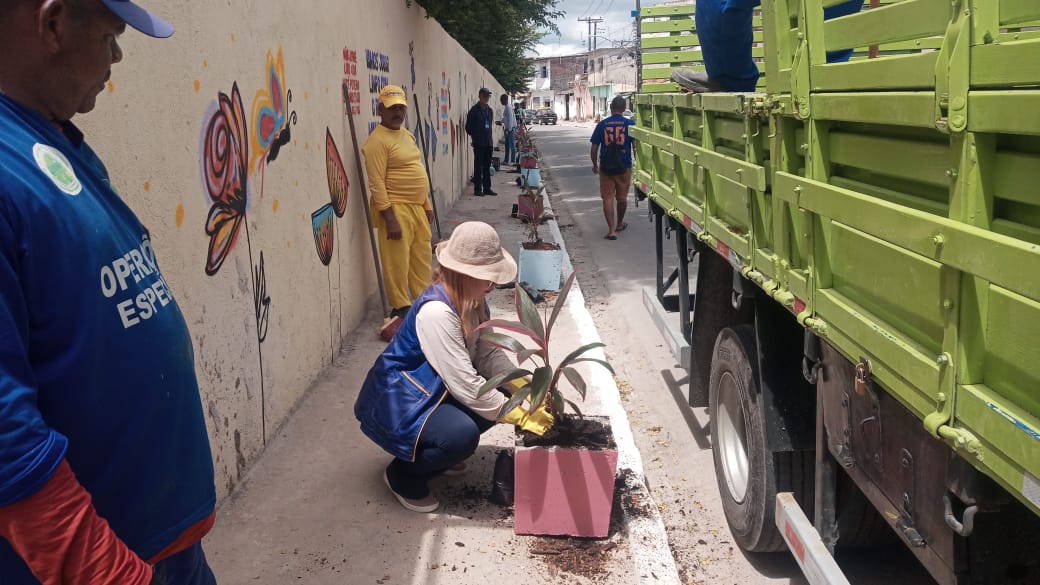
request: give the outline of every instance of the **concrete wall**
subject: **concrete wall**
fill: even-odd
[[[499,94],[502,88],[420,8],[400,0],[384,2],[312,0],[278,3],[265,0],[185,1],[174,6],[153,0],[144,2],[178,28],[173,38],[159,42],[129,30],[121,41],[125,55],[93,114],[76,119],[109,169],[115,186],[148,226],[163,271],[185,314],[194,338],[197,369],[213,447],[219,495],[226,495],[323,369],[353,335],[377,335],[373,329],[355,330],[378,297],[357,166],[341,88],[345,81],[353,89],[358,143],[362,144],[377,120],[372,103],[382,85],[395,83],[418,95],[419,108],[410,107],[410,129],[421,119],[429,145],[430,166],[442,214],[466,187],[473,156],[461,125],[482,84]],[[327,424],[357,424],[352,417]]]

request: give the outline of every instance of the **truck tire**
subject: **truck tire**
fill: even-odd
[[[812,502],[813,470],[813,456],[811,452],[796,451],[774,453],[768,450],[758,384],[758,362],[754,331],[750,324],[721,330],[715,344],[709,379],[709,412],[715,469],[725,516],[737,545],[747,552],[772,552],[783,550],[786,545],[775,526],[774,515],[776,494],[781,491],[793,491],[803,506]]]

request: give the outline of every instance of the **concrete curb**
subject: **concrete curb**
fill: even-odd
[[[609,416],[619,451],[618,468],[632,471],[627,480],[627,488],[642,505],[640,516],[625,515],[625,524],[635,571],[641,582],[651,582],[672,585],[682,585],[668,541],[667,532],[659,510],[649,491],[644,474],[642,458],[635,444],[630,422],[621,400],[620,392],[614,378],[603,368],[591,368],[591,385],[600,390],[602,402]],[[582,345],[602,341],[591,315],[585,305],[585,299],[580,286],[580,279],[576,278],[563,308],[573,316]],[[554,212],[554,219],[548,222],[554,242],[559,244],[563,252],[563,278],[567,279],[574,270]],[[601,347],[589,352],[590,358],[607,359]],[[546,187],[545,209],[552,213]]]

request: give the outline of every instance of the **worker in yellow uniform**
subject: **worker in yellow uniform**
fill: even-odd
[[[362,147],[371,195],[370,205],[379,233],[380,258],[389,305],[392,309],[391,317],[404,318],[413,302],[431,283],[432,237],[430,225],[433,220],[433,212],[428,196],[428,181],[422,155],[414,136],[405,126],[407,111],[407,99],[402,87],[388,84],[379,95],[378,114],[381,120]]]

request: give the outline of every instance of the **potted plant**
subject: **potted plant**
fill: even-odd
[[[565,398],[560,385],[564,379],[583,400],[588,388],[581,374],[574,366],[585,361],[600,365],[613,374],[613,369],[605,360],[584,355],[589,351],[605,345],[598,342],[587,344],[570,352],[554,367],[550,359],[550,336],[575,278],[574,272],[568,277],[545,323],[531,298],[518,286],[513,294],[518,321],[490,320],[477,327],[482,340],[517,355],[518,369],[490,378],[480,391],[480,395],[517,379],[523,382],[503,407],[503,414],[527,402],[527,412],[545,408],[556,421],[542,437],[518,429],[514,460],[514,530],[518,534],[561,535],[602,538],[608,536],[618,453],[607,417],[584,417],[575,403]],[[529,347],[514,336],[526,337],[535,347]],[[576,416],[566,413],[568,405]],[[530,369],[523,366],[532,362]]]
[[[544,185],[535,188],[525,182],[523,192],[518,196],[517,215],[526,225],[526,241],[519,242],[518,259],[518,280],[535,290],[550,291],[559,291],[562,276],[563,251],[559,243],[543,240],[538,228],[550,218],[544,211]]]

